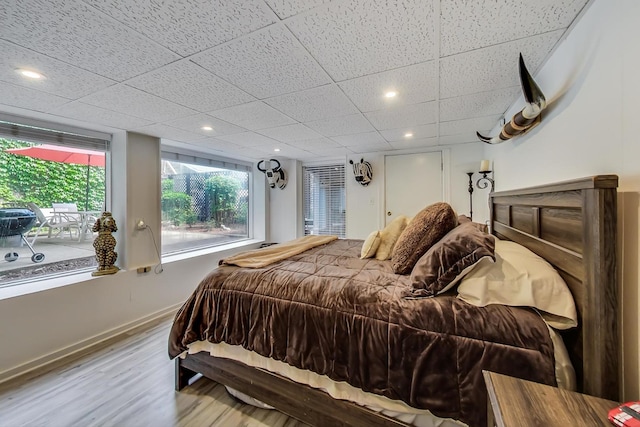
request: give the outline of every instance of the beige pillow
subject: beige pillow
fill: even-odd
[[[381,241],[380,235],[380,231],[376,230],[369,235],[364,242],[361,251],[361,259],[372,258],[376,253]]]
[[[380,233],[381,241],[376,253],[375,259],[380,260],[386,260],[391,258],[392,252],[397,240],[407,225],[408,219],[405,215],[400,215],[388,224]]]
[[[469,273],[462,279],[458,287],[458,297],[471,304],[478,306],[485,306],[491,304],[502,304],[512,306],[527,306],[537,309],[548,324],[557,329],[566,329],[577,326],[577,317],[574,299],[567,285],[557,271],[546,261],[523,246],[513,242],[496,239],[495,247],[496,263],[482,261]]]
[[[393,268],[394,272],[398,274],[409,274],[420,257],[426,253],[428,249],[436,243],[457,225],[457,215],[449,204],[443,202],[439,202],[428,206],[418,213],[404,230],[398,239],[392,254]]]

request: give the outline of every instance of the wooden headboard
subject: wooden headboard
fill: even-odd
[[[618,177],[614,175],[601,175],[593,177],[518,190],[491,193],[491,232],[502,239],[515,241],[527,247],[551,263],[560,273],[571,289],[578,309],[579,327],[562,334],[576,371],[579,391],[617,401],[619,397],[620,377],[620,347],[618,305],[618,284],[616,268],[616,226]]]

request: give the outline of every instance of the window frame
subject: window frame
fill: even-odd
[[[254,233],[254,221],[253,206],[255,202],[254,185],[254,166],[252,162],[228,158],[204,152],[184,149],[163,144],[161,144],[161,161],[166,160],[199,166],[203,166],[247,173],[247,236],[235,240],[215,243],[211,242],[198,244],[194,240],[192,245],[177,249],[171,249],[165,252],[162,243],[160,243],[160,254],[161,258],[219,247],[229,244],[246,241],[253,239]],[[162,241],[162,229],[160,240]],[[160,175],[159,179],[163,179]]]
[[[110,210],[111,202],[111,186],[110,182],[111,174],[111,149],[113,135],[105,133],[63,124],[13,115],[0,112],[0,138],[38,144],[50,144],[64,147],[104,152],[105,156],[104,177],[104,204],[101,209]],[[36,270],[41,269],[45,271],[40,274],[27,274],[25,277],[10,279],[0,287],[6,287],[21,286],[34,281],[49,280],[60,277],[79,274],[95,268],[95,266],[79,266],[75,268],[60,270],[53,265],[48,269],[42,266],[53,264],[70,263],[74,260],[95,257],[93,254],[87,257],[81,257],[67,258],[62,260],[42,263],[35,263],[13,269],[5,269],[9,272],[19,268],[26,269],[32,268]],[[32,248],[38,253],[38,246]],[[78,205],[79,210],[85,209]],[[29,237],[25,236],[27,240],[32,241]],[[20,247],[27,246],[21,243]]]

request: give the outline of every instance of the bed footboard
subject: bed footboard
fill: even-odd
[[[175,383],[174,387],[176,391],[180,391],[189,384],[190,380],[199,375],[200,374],[185,367],[183,363],[184,360],[178,357],[175,360]]]
[[[233,388],[265,403],[290,416],[313,426],[360,427],[378,426],[395,427],[408,427],[406,424],[347,401],[334,399],[323,391],[297,383],[278,375],[261,369],[257,369],[229,359],[213,357],[206,353],[189,354],[185,359],[176,358],[175,389],[179,390],[186,386],[189,380],[199,373],[212,380]]]

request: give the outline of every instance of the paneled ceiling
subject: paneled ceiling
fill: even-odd
[[[273,156],[309,160],[368,152],[414,149],[430,146],[478,142],[474,132],[489,132],[520,94],[517,61],[520,51],[533,75],[590,0],[82,0],[15,0],[4,2],[0,10],[0,111],[106,131],[127,130],[161,137],[166,143],[248,160]],[[37,80],[24,78],[17,69],[36,70],[46,77]],[[384,97],[388,91],[398,92],[394,98]]]

